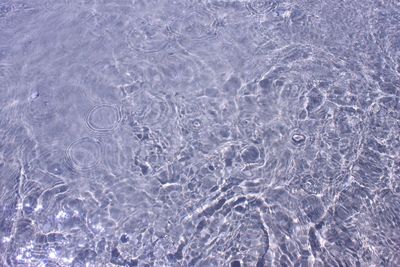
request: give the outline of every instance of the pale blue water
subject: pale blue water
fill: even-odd
[[[53,0],[0,0],[0,266],[258,266],[400,266],[400,2],[394,0],[338,1],[304,0],[227,1]]]

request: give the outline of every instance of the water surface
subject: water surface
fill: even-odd
[[[398,1],[365,1],[275,0],[255,1],[25,0],[0,0],[0,266],[7,266],[303,266],[400,266],[400,5]]]

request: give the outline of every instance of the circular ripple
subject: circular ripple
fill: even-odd
[[[88,114],[86,118],[86,124],[88,128],[95,132],[103,133],[112,132],[118,127],[121,120],[121,113],[119,108],[115,106],[111,105],[98,105],[93,108]]]
[[[194,119],[189,122],[189,126],[192,131],[199,132],[203,127],[203,123],[201,119],[197,118],[195,119]]]
[[[89,137],[85,137],[75,141],[68,146],[66,153],[66,159],[68,164],[75,169],[80,170],[88,170],[93,168],[97,166],[101,161],[102,149],[101,143],[98,139]]]
[[[306,136],[304,134],[300,133],[294,133],[291,138],[293,144],[297,146],[299,146],[304,145],[304,144],[306,140]]]
[[[169,38],[166,33],[166,28],[161,18],[157,20],[151,17],[144,17],[136,20],[132,30],[129,32],[127,41],[130,48],[135,51],[145,53],[153,53],[162,50],[167,46],[169,42]]]
[[[291,131],[287,133],[286,137],[285,137],[287,141],[286,142],[290,143],[290,146],[296,150],[301,150],[313,144],[317,135],[318,135],[318,132],[311,132],[309,129],[315,129],[311,127],[316,127],[316,124],[303,123],[302,125],[299,125],[291,130]],[[318,131],[318,129],[314,130]]]

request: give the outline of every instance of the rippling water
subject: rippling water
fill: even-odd
[[[302,0],[231,1],[94,0],[0,0],[0,266],[296,266],[400,266],[400,2],[393,0],[340,1]]]

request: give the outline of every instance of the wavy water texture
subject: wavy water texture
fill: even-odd
[[[400,5],[398,1],[210,0],[165,1],[161,0],[0,0],[0,266],[195,266],[258,266],[400,266]]]

